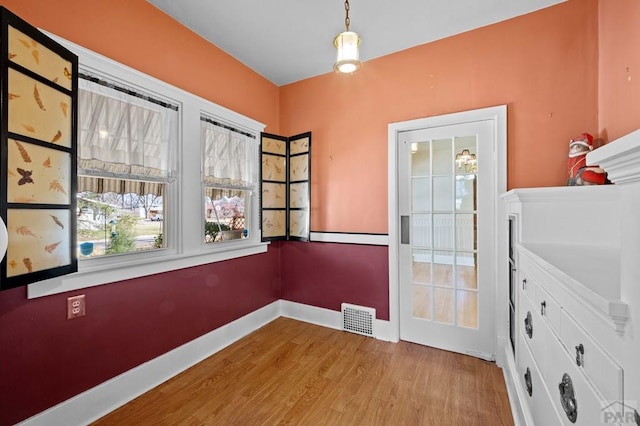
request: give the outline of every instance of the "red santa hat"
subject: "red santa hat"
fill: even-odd
[[[589,152],[593,150],[593,136],[587,133],[584,133],[579,136],[570,140],[569,145],[569,158],[572,158],[585,155]]]
[[[570,146],[574,144],[582,145],[589,149],[590,151],[593,150],[593,136],[587,133],[584,133],[579,136],[571,139],[569,143]]]

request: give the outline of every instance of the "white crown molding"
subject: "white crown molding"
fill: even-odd
[[[587,154],[587,165],[598,165],[607,172],[609,179],[614,183],[619,185],[640,182],[640,130],[636,130]]]

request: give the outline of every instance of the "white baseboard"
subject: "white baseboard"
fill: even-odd
[[[86,425],[98,419],[228,346],[245,336],[281,316],[335,329],[342,329],[341,312],[283,300],[279,300],[217,329],[132,369],[21,422],[19,426]],[[377,339],[390,341],[390,321],[375,320],[376,334]]]
[[[342,316],[341,312],[298,303],[284,300],[280,300],[281,312],[281,316],[331,328],[341,330],[342,328]],[[376,338],[380,340],[388,341],[392,341],[391,326],[389,321],[381,320],[376,319],[374,326]]]
[[[280,303],[277,301],[234,321],[113,378],[72,398],[46,410],[24,421],[20,425],[32,426],[69,425],[87,425],[162,383],[277,318],[280,316]]]
[[[534,425],[533,421],[528,410],[523,407],[522,402],[526,398],[523,391],[517,376],[517,370],[511,349],[507,346],[505,349],[505,363],[502,369],[513,418],[515,426],[525,426]]]

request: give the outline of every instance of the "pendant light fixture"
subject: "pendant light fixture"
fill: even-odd
[[[335,37],[333,43],[337,50],[337,58],[333,68],[337,73],[351,74],[358,70],[361,65],[359,58],[359,47],[361,40],[359,36],[356,32],[349,31],[350,22],[349,13],[350,7],[349,0],[345,0],[345,23],[346,31],[342,32]]]

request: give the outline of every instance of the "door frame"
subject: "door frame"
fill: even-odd
[[[493,163],[495,177],[492,192],[495,211],[494,224],[493,266],[495,279],[496,314],[495,318],[496,324],[496,362],[502,366],[504,359],[504,350],[508,336],[508,324],[507,297],[504,274],[501,273],[502,259],[506,259],[506,247],[507,223],[501,219],[504,217],[504,205],[499,196],[506,191],[507,173],[507,105],[486,108],[392,123],[388,124],[388,220],[389,248],[389,310],[390,340],[395,342],[399,341],[400,333],[399,268],[399,247],[400,225],[398,210],[398,136],[400,132],[460,124],[478,121],[492,121],[494,129],[493,152]]]

